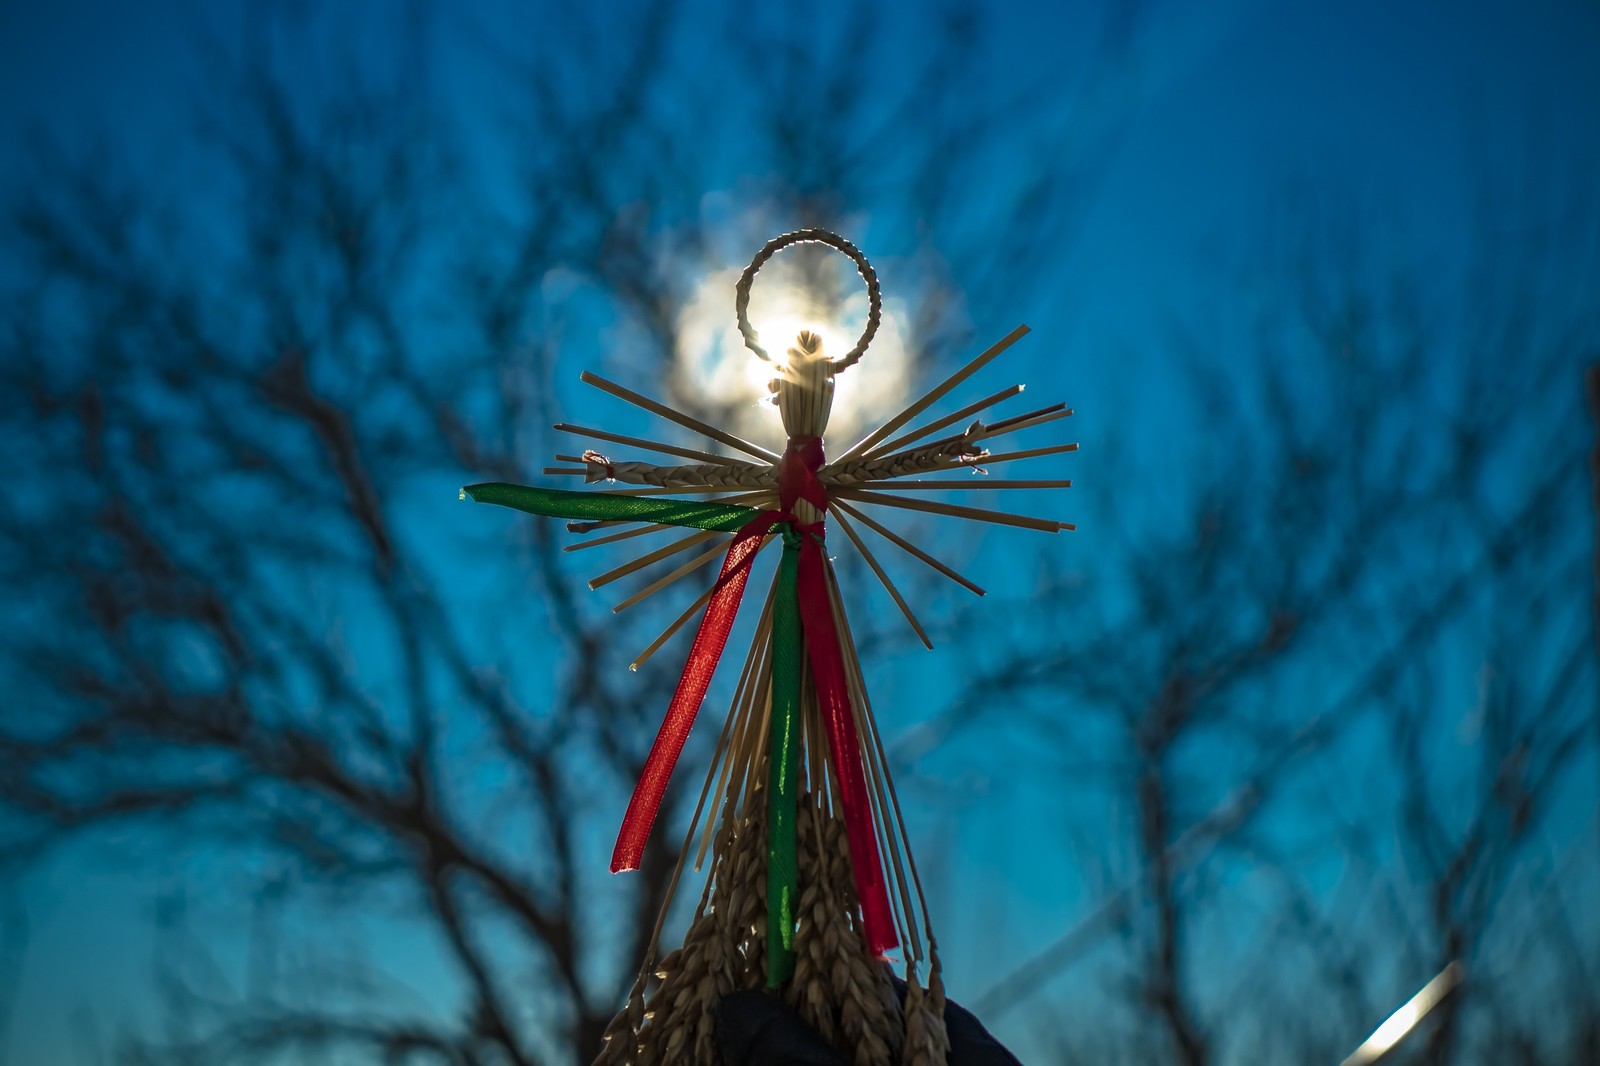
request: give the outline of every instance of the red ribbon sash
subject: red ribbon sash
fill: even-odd
[[[791,515],[766,510],[739,530],[731,543],[699,627],[686,664],[635,787],[615,845],[611,865],[612,873],[638,869],[667,785],[726,644],[747,583],[755,551],[773,526]]]
[[[897,944],[893,918],[885,887],[870,804],[866,790],[860,746],[826,579],[827,561],[821,547],[821,522],[806,529],[798,566],[797,590],[804,639],[837,781],[858,898],[861,907],[864,937],[872,954],[880,956]]]

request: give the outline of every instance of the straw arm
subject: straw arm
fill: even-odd
[[[727,488],[748,489],[777,486],[777,476],[775,467],[753,467],[749,464],[707,463],[667,466],[638,462],[613,462],[592,450],[583,456],[586,483],[612,481],[626,484],[676,488],[695,488],[708,485]]]
[[[850,486],[954,468],[981,459],[985,452],[969,435],[979,427],[976,423],[967,433],[896,453],[867,459],[848,460],[827,465],[818,474],[820,480],[831,486]]]

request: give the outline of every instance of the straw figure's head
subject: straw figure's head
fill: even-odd
[[[835,364],[823,351],[823,341],[819,334],[808,330],[799,332],[795,345],[787,349],[787,360],[775,362],[777,375],[770,383],[786,433],[792,438],[821,437],[826,429],[833,401]]]
[[[827,426],[833,398],[834,376],[859,361],[873,338],[881,320],[882,302],[876,273],[863,254],[853,244],[831,231],[814,228],[789,232],[766,243],[749,264],[734,287],[737,324],[747,346],[758,358],[775,364],[776,377],[770,382],[786,431],[791,439],[820,438]],[[838,359],[825,356],[820,334],[803,329],[783,360],[774,360],[760,342],[747,314],[752,284],[758,271],[778,250],[799,243],[821,243],[846,255],[856,266],[867,287],[868,310],[865,328],[854,348]]]

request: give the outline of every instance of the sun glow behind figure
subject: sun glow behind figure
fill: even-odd
[[[677,317],[678,341],[673,372],[684,393],[702,395],[709,403],[733,408],[733,431],[756,442],[769,443],[783,433],[769,389],[776,367],[754,356],[744,345],[727,304],[740,272],[735,269],[706,274]],[[869,357],[836,379],[829,434],[844,448],[905,403],[911,360],[905,342],[904,304],[885,299],[882,319]],[[825,353],[837,359],[849,349],[868,310],[865,292],[851,292],[835,313],[827,310],[789,275],[781,277],[763,285],[752,302],[750,317],[774,359],[782,359],[800,331],[806,328],[823,336]]]

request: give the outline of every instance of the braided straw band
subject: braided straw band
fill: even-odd
[[[877,331],[881,318],[882,302],[876,272],[861,251],[840,235],[821,228],[807,228],[786,233],[767,242],[756,255],[741,276],[736,286],[736,309],[738,326],[747,347],[763,360],[771,362],[771,355],[758,343],[758,334],[750,324],[747,312],[750,292],[756,273],[778,251],[791,245],[802,243],[821,243],[841,252],[853,261],[867,286],[869,301],[869,309],[865,329],[854,348],[832,364],[835,372],[842,370],[859,361]]]

